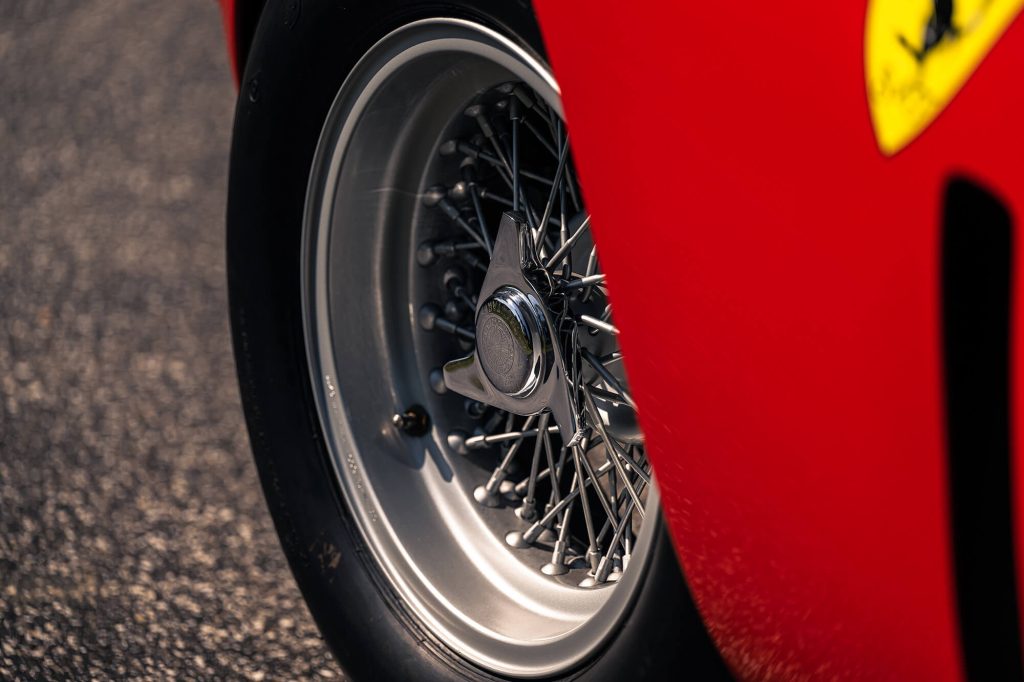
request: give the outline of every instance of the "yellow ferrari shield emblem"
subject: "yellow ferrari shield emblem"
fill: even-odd
[[[1024,0],[869,0],[865,38],[865,70],[872,121],[879,147],[887,155],[895,154],[917,136],[939,115],[965,83],[1024,6]]]

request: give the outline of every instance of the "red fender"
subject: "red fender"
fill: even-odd
[[[739,676],[748,679],[958,680],[963,677],[950,539],[940,325],[940,207],[946,180],[953,171],[981,180],[1017,216],[1024,215],[1024,138],[1019,129],[1024,116],[1024,23],[1016,21],[941,116],[905,149],[888,158],[878,150],[869,113],[864,74],[865,2],[733,3],[640,2],[633,5],[536,0],[536,9],[563,95],[580,173],[608,277],[630,375],[668,519],[687,578],[714,638]],[[1024,423],[1023,401],[1015,399],[1014,424]],[[1022,372],[1015,368],[1013,395],[1020,396]],[[1015,292],[1015,320],[1024,300]]]

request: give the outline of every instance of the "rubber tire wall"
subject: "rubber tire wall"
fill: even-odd
[[[288,560],[316,622],[343,668],[354,680],[409,680],[498,679],[463,660],[430,634],[402,604],[372,560],[345,506],[326,452],[312,395],[305,353],[300,296],[300,241],[307,180],[318,138],[331,103],[352,65],[380,38],[393,29],[418,18],[451,16],[476,20],[514,38],[542,56],[542,42],[531,7],[509,0],[450,3],[376,1],[366,2],[270,0],[259,21],[241,83],[234,125],[229,184],[227,249],[231,323],[240,387],[251,443],[268,504]],[[659,524],[649,576],[621,630],[606,646],[566,679],[720,679],[729,677],[694,608],[663,524]]]

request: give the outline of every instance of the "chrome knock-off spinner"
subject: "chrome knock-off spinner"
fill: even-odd
[[[570,447],[578,442],[582,435],[577,418],[577,397],[567,371],[554,314],[551,309],[553,284],[549,273],[538,261],[530,228],[520,216],[507,211],[502,217],[495,242],[492,258],[483,282],[476,311],[476,337],[474,351],[468,357],[448,362],[443,369],[445,384],[450,390],[518,415],[527,416],[550,410],[563,441]]]

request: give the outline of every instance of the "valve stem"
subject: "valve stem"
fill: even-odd
[[[411,405],[402,412],[396,413],[392,416],[392,423],[396,428],[410,436],[417,437],[425,435],[430,430],[430,420],[429,416],[423,407],[419,405]]]

